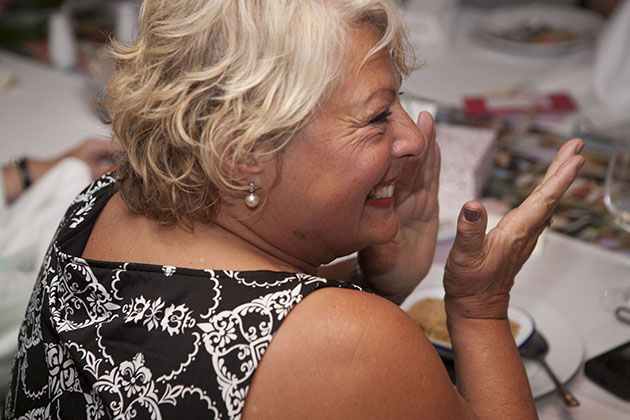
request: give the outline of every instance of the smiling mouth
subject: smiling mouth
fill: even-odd
[[[395,184],[392,183],[387,185],[379,186],[374,187],[370,192],[367,199],[385,199],[392,198],[394,193],[395,188]]]

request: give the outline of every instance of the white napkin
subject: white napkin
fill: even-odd
[[[616,7],[613,14],[603,28],[598,41],[596,51],[594,79],[595,92],[599,99],[608,106],[611,112],[617,114],[622,114],[630,112],[630,0],[625,0]]]
[[[74,158],[67,158],[50,170],[27,190],[10,206],[5,211],[0,219],[0,256],[9,267],[21,271],[37,271],[54,233],[65,212],[74,198],[91,180],[91,174],[88,166],[81,160]]]

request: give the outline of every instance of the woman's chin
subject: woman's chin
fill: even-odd
[[[392,242],[396,237],[398,233],[399,229],[399,223],[398,219],[394,213],[393,217],[389,218],[386,222],[372,229],[369,236],[370,240],[368,246],[379,245],[383,245]]]

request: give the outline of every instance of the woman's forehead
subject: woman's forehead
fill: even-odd
[[[377,95],[384,93],[395,95],[400,85],[402,78],[388,51],[382,49],[368,56],[372,48],[378,41],[377,33],[367,29],[361,33],[357,33],[352,37],[341,74],[340,83],[335,91],[348,99],[352,98],[362,101],[366,101]]]

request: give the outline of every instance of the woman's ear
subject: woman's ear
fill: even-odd
[[[246,155],[230,150],[223,155],[222,164],[224,170],[232,180],[245,180],[260,173],[262,171],[262,167],[258,162],[253,153]]]
[[[275,162],[275,158],[273,154],[253,151],[245,156],[241,154],[239,157],[237,153],[226,153],[222,163],[227,174],[229,174],[230,178],[246,185],[254,178],[258,178],[263,173],[271,171],[275,172],[273,164]]]

